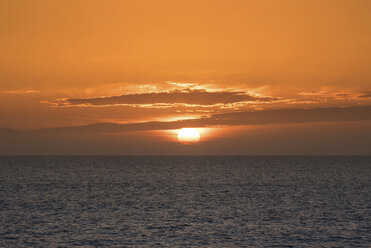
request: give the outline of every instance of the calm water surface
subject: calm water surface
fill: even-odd
[[[82,157],[72,156],[58,157],[26,156],[16,157],[2,156],[0,160],[0,247],[155,247],[366,247],[371,247],[371,157],[174,157]]]

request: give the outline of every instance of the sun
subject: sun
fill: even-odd
[[[200,135],[197,129],[193,128],[182,128],[179,132],[177,136],[179,142],[184,143],[182,144],[187,144],[196,143],[200,141]]]

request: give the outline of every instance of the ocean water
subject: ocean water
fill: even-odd
[[[0,161],[0,247],[286,247],[371,247],[371,157],[310,157],[293,157],[183,156],[156,156],[152,157],[110,156],[1,156]]]

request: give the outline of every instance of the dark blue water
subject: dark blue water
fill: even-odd
[[[371,247],[371,157],[39,157],[30,157],[0,157],[0,247],[132,247],[196,247]]]

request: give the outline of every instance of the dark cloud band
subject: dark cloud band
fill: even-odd
[[[222,114],[214,114],[210,116],[197,119],[192,119],[168,122],[151,122],[124,124],[108,123],[101,123],[84,126],[74,127],[54,128],[37,130],[36,132],[56,134],[63,133],[102,133],[123,132],[147,130],[158,130],[175,129],[187,127],[201,127],[224,126],[249,125],[262,125],[271,124],[294,123],[327,122],[356,121],[371,121],[371,106],[363,106],[362,107],[332,108],[298,109],[267,110],[251,112],[238,112]]]
[[[73,106],[78,105],[88,105],[95,106],[128,104],[186,104],[203,105],[226,104],[248,101],[270,102],[276,100],[276,98],[268,97],[259,97],[250,95],[243,92],[231,92],[227,91],[223,92],[211,92],[203,90],[189,90],[185,91],[176,91],[152,93],[132,94],[105,97],[91,98],[85,98],[66,99],[61,102],[62,105],[69,105]]]

